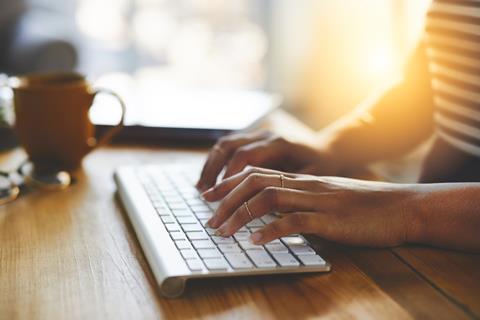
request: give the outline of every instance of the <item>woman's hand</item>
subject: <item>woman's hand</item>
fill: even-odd
[[[251,235],[251,241],[257,244],[263,244],[283,236],[296,233],[314,234],[328,240],[346,244],[384,247],[398,245],[413,239],[419,227],[419,222],[412,208],[416,198],[422,194],[421,190],[411,190],[417,185],[401,185],[332,177],[322,177],[285,173],[267,169],[251,168],[224,180],[203,194],[206,201],[217,201],[222,200],[216,214],[208,221],[209,227],[217,228],[217,235],[230,236],[254,218],[259,218],[266,214],[275,212],[284,213],[283,217]]]
[[[326,149],[322,150],[303,144],[291,142],[281,137],[269,132],[259,132],[261,133],[239,134],[231,135],[220,139],[216,145],[211,149],[200,178],[196,186],[201,192],[206,190],[214,185],[221,171],[225,168],[224,178],[230,177],[242,171],[245,167],[249,166],[262,167],[290,172],[316,174],[319,175],[337,175],[339,168],[339,159],[335,159]]]

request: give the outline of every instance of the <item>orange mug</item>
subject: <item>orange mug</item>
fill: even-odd
[[[83,157],[96,148],[109,142],[123,127],[126,108],[122,99],[114,92],[107,90],[94,90],[84,76],[74,73],[51,73],[22,76],[9,79],[8,85],[13,91],[15,118],[15,130],[21,145],[23,146],[36,169],[49,168],[71,171],[77,169],[81,164]],[[121,118],[118,124],[103,135],[98,141],[95,137],[95,128],[89,117],[89,111],[97,95],[102,93],[111,95],[118,99],[122,112]]]

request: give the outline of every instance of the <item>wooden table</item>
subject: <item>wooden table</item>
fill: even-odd
[[[115,167],[123,164],[182,161],[186,154],[201,160],[204,150],[190,150],[155,147],[115,146],[99,150],[85,158],[83,170],[76,175],[77,183],[68,190],[50,193],[35,191],[25,195],[15,202],[0,208],[0,319],[183,319],[206,318],[243,319],[299,319],[319,317],[337,319],[366,318],[399,319],[407,318],[458,319],[480,318],[480,255],[467,254],[418,246],[405,246],[392,249],[373,249],[341,247],[315,240],[315,244],[321,252],[333,265],[333,270],[327,274],[258,277],[215,280],[202,280],[189,283],[186,293],[182,298],[174,300],[163,299],[157,291],[154,279],[123,208],[116,197],[112,174]],[[12,168],[25,156],[20,150],[0,154],[1,169]],[[275,115],[278,129],[299,132],[301,126],[281,115]]]

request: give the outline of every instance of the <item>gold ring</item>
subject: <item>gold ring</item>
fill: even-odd
[[[216,145],[214,145],[212,149],[215,151],[216,151],[224,155],[225,156],[227,155],[226,151],[221,148],[220,146]]]
[[[253,219],[254,221],[254,218],[252,213],[249,207],[248,202],[244,202],[244,206],[252,222]]]
[[[285,178],[283,174],[281,174],[279,175],[281,186],[281,188],[285,188]]]

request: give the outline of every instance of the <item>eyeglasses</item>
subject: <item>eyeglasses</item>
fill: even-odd
[[[10,172],[0,171],[0,205],[4,205],[17,199],[22,191],[29,189],[54,190],[61,190],[65,189],[71,185],[72,179],[69,173],[64,171],[60,171],[52,169],[48,170],[43,170],[40,172],[36,172],[32,163],[26,160],[19,166],[17,170]]]

